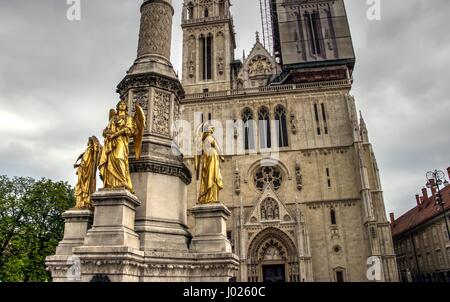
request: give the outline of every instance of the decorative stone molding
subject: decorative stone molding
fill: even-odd
[[[132,75],[128,75],[121,81],[117,87],[117,94],[118,92],[123,100],[125,95],[130,89],[134,89],[152,87],[158,88],[175,94],[176,98],[180,100],[180,99],[184,98],[184,90],[179,80],[166,77],[159,74],[151,73],[145,73],[147,74]]]
[[[145,161],[141,161],[137,162],[130,162],[130,173],[143,173],[147,172],[166,175],[179,177],[186,185],[190,184],[192,180],[192,175],[190,171],[187,167],[183,166],[177,166],[166,164],[155,162]]]

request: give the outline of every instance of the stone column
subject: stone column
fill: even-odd
[[[131,110],[137,103],[147,110],[147,125],[144,135],[141,158],[137,160],[134,155],[130,153],[130,168],[132,181],[138,198],[142,203],[136,214],[136,230],[140,237],[141,249],[145,251],[188,251],[188,243],[191,237],[187,227],[187,186],[191,181],[191,173],[183,163],[183,158],[173,140],[173,121],[179,117],[179,110],[184,93],[182,86],[170,62],[170,53],[173,10],[170,0],[145,0],[141,7],[141,21],[139,37],[138,56],[126,76],[118,86],[117,90],[122,99],[129,99]],[[134,97],[143,94],[144,98]],[[131,152],[135,149],[130,145]]]

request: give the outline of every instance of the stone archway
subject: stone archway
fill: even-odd
[[[248,282],[277,281],[300,282],[298,254],[296,246],[289,236],[281,230],[273,227],[269,227],[257,234],[249,246],[248,255]]]

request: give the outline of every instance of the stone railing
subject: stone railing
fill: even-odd
[[[319,82],[298,84],[293,84],[273,86],[269,86],[254,88],[250,88],[233,90],[212,92],[199,93],[193,94],[188,94],[184,97],[186,101],[196,100],[210,98],[218,98],[232,96],[237,96],[258,94],[267,93],[295,91],[301,90],[322,89],[330,89],[335,88],[346,87],[351,86],[351,81],[346,79],[344,80],[339,80],[323,82]]]
[[[188,19],[183,19],[182,21],[182,25],[187,25],[199,23],[204,23],[208,22],[221,21],[225,20],[230,19],[230,14],[226,14],[226,15],[215,16],[203,18],[197,18],[186,20]]]

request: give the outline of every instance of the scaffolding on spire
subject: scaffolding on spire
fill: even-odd
[[[260,0],[260,6],[262,26],[263,40],[263,44],[264,46],[269,52],[272,56],[274,53],[273,24],[272,7],[271,9],[272,1],[273,0]]]

